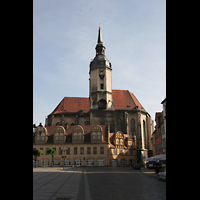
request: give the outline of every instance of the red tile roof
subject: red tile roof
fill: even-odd
[[[51,114],[67,113],[75,113],[81,111],[82,109],[84,113],[90,112],[89,111],[89,98],[77,97],[64,97],[62,100],[54,110]]]
[[[53,111],[50,115],[52,114],[71,113],[76,113],[82,110],[84,114],[85,113],[89,112],[89,98],[77,97],[64,97],[60,103],[58,105]],[[135,96],[130,92],[127,90],[112,90],[113,95],[113,99],[114,105],[115,110],[131,110],[136,108],[137,105],[138,107],[138,109],[143,111],[146,112],[146,111]]]
[[[114,105],[115,110],[131,110],[135,108],[137,105],[138,107],[138,109],[143,111],[146,112],[146,111],[135,96],[133,95],[135,94],[133,94],[127,90],[112,90],[113,95],[113,99]]]

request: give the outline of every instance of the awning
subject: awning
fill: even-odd
[[[159,154],[161,155],[157,155],[152,157],[147,158],[147,161],[153,161],[162,160],[166,160],[166,154]]]

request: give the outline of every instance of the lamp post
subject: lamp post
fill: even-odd
[[[64,168],[65,159],[66,157],[64,155],[65,155],[64,152],[65,151],[69,148],[67,147],[69,146],[61,146],[62,151],[63,150],[63,159],[64,157],[63,164],[63,170]],[[66,153],[67,152],[65,152],[65,153]]]

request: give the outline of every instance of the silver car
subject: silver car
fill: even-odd
[[[166,168],[163,172],[159,172],[158,175],[158,180],[165,180],[166,182]]]

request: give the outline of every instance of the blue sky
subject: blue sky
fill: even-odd
[[[45,121],[45,117],[51,113],[64,97],[89,97],[89,67],[90,61],[95,57],[95,48],[97,41],[99,23],[101,23],[102,36],[103,42],[106,48],[106,56],[112,65],[112,89],[128,90],[134,94],[154,121],[155,113],[163,110],[161,102],[166,96],[166,0],[71,0],[33,0],[33,121],[37,126],[41,121],[44,126]]]

